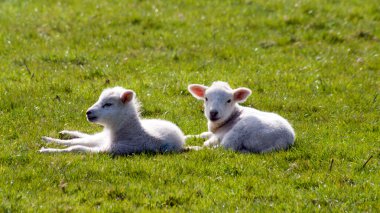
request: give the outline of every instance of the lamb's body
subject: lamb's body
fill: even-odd
[[[197,98],[205,101],[205,114],[208,119],[208,125],[209,133],[203,133],[200,135],[209,139],[203,144],[206,146],[215,146],[220,145],[228,149],[243,152],[249,152],[262,153],[275,150],[286,149],[294,143],[295,134],[293,129],[287,120],[276,114],[257,110],[253,108],[240,106],[238,103],[244,102],[251,92],[248,88],[240,88],[232,90],[227,83],[221,82],[214,82],[212,86],[208,87],[201,85],[189,85],[189,91]]]
[[[71,146],[65,149],[43,148],[39,152],[71,152],[75,151],[88,152],[105,152],[115,154],[128,154],[146,152],[178,152],[183,150],[184,142],[184,136],[181,130],[174,124],[165,120],[151,119],[141,119],[139,115],[139,104],[135,98],[134,92],[116,86],[115,88],[104,90],[99,99],[87,112],[87,117],[89,121],[98,123],[104,126],[104,131],[93,135],[86,134],[75,131],[62,131],[61,133],[72,137],[75,139],[67,140],[63,140],[46,137],[42,137],[46,141]]]
[[[147,152],[177,152],[182,151],[184,144],[184,135],[178,127],[172,123],[167,121],[154,119],[144,119],[133,122],[133,124],[137,126],[132,127],[128,125],[121,129],[111,134],[112,142],[110,146],[110,152],[116,154],[125,154]]]
[[[215,136],[214,140],[217,140],[223,147],[237,151],[244,152],[251,152],[262,153],[287,148],[293,144],[295,135],[293,130],[289,123],[285,119],[278,115],[273,113],[263,112],[252,108],[246,107],[238,106],[230,120],[222,126],[216,129],[213,129],[211,124],[210,132],[212,130]]]

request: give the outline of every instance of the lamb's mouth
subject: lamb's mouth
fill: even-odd
[[[219,120],[221,118],[217,117],[211,117],[209,118],[211,122],[212,120],[214,122]]]
[[[93,122],[95,122],[97,119],[97,117],[95,116],[87,116],[88,121]]]

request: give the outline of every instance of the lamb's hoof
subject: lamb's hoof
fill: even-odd
[[[199,137],[205,139],[206,139],[210,138],[213,134],[214,133],[208,132],[204,132],[200,134]]]
[[[212,148],[216,148],[220,146],[221,145],[212,141],[206,141],[205,143],[204,141],[203,147]]]
[[[185,152],[194,151],[198,151],[202,149],[203,149],[203,147],[197,146],[188,146],[184,147],[182,151]]]
[[[203,147],[197,146],[188,146],[187,149],[190,150],[198,151],[203,149]]]
[[[66,130],[63,130],[59,132],[59,135],[62,136],[69,135],[70,131]]]
[[[46,153],[48,149],[47,149],[44,147],[43,147],[37,152],[42,153]]]
[[[213,144],[209,142],[211,141],[207,141],[205,142],[204,142],[203,146],[206,147],[211,147],[212,145]]]
[[[50,143],[54,140],[52,138],[45,136],[44,137],[43,135],[42,140],[48,143]]]
[[[198,136],[196,135],[188,135],[184,136],[185,140],[192,139],[190,138],[195,138]]]

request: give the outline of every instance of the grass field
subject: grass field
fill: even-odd
[[[380,2],[376,0],[331,1],[327,0],[251,1],[99,1],[39,1],[5,0],[0,3],[0,212],[90,212],[94,211],[121,212],[167,211],[172,212],[234,212],[265,211],[380,212],[380,135],[379,131],[380,107]],[[188,83],[209,84],[216,80],[228,81],[232,87],[244,86],[252,89],[253,94],[244,105],[278,113],[291,121],[297,134],[295,146],[287,151],[265,154],[241,154],[221,149],[195,151],[179,154],[152,155],[146,154],[115,158],[105,154],[40,154],[36,151],[46,144],[39,139],[44,135],[57,137],[60,130],[67,129],[92,133],[100,131],[100,127],[85,121],[85,111],[96,101],[103,88],[119,85],[134,90],[142,103],[143,117],[167,119],[174,122],[187,134],[196,134],[206,130],[206,120],[202,113],[202,103],[194,99],[186,90]],[[189,140],[189,145],[202,145],[202,140]]]

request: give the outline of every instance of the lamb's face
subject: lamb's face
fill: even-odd
[[[121,108],[122,108],[122,103],[118,97],[112,97],[102,98],[102,97],[91,107],[90,107],[86,113],[88,121],[96,123],[103,125],[107,125],[109,121],[115,120],[115,119],[119,113]]]
[[[222,122],[229,118],[233,112],[235,108],[236,103],[233,98],[233,90],[229,91],[224,89],[211,87],[206,90],[206,91],[204,99],[204,111],[205,115],[208,119],[209,120],[213,122]]]
[[[217,123],[226,121],[231,115],[235,110],[238,104],[244,102],[248,97],[251,93],[251,90],[244,88],[232,89],[227,83],[218,81],[213,83],[210,88],[204,85],[194,84],[189,85],[188,88],[189,92],[196,98],[204,101],[205,115],[209,121]]]
[[[123,118],[128,111],[128,103],[133,97],[134,92],[119,88],[111,88],[113,89],[108,89],[103,92],[95,104],[89,108],[86,114],[88,121],[92,122],[97,123],[104,126],[110,126],[115,124],[119,122],[119,120]],[[127,92],[129,94],[123,94]],[[127,97],[127,95],[131,95]]]

